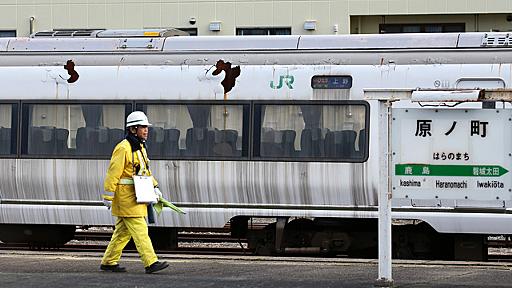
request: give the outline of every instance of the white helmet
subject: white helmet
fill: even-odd
[[[126,127],[136,126],[140,125],[145,126],[151,126],[151,124],[149,122],[147,117],[144,112],[140,111],[135,111],[131,113],[130,113],[127,118],[126,121]]]

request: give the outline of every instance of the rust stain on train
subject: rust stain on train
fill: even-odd
[[[64,65],[64,68],[70,76],[67,80],[68,83],[73,83],[77,81],[79,77],[79,75],[75,70],[75,63],[71,60],[67,60],[66,65]]]
[[[217,76],[215,75],[219,75],[223,70],[225,72],[225,76],[221,83],[224,88],[224,100],[228,99],[227,98],[227,93],[230,92],[235,85],[236,81],[236,78],[240,75],[241,71],[239,66],[232,67],[232,64],[221,59],[222,60],[218,60],[215,66],[217,68],[213,71],[212,75]]]

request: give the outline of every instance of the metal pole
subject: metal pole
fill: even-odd
[[[32,15],[29,19],[29,35],[31,36],[34,32],[34,25],[35,17],[33,16]]]
[[[392,272],[392,256],[391,228],[392,224],[391,209],[391,201],[392,197],[391,190],[390,172],[391,144],[390,145],[391,137],[391,102],[379,100],[379,137],[378,142],[380,159],[379,164],[380,167],[378,201],[379,206],[378,211],[379,215],[378,224],[378,237],[379,271],[379,277],[376,281],[374,286],[379,287],[393,287]]]

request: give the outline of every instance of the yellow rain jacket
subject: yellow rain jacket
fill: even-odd
[[[140,163],[136,153],[133,153],[129,142],[125,139],[115,146],[104,183],[104,191],[114,192],[114,196],[113,199],[104,198],[112,201],[112,215],[119,217],[147,217],[147,204],[137,204],[136,199],[134,185],[124,185],[119,183],[121,179],[131,179],[134,174],[133,167],[136,166],[141,167]],[[142,146],[141,151],[145,159],[149,159],[145,150]],[[154,186],[159,185],[153,176],[153,182]],[[146,175],[150,176],[151,174],[148,168]]]

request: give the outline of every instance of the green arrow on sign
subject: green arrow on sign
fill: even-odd
[[[508,170],[498,165],[441,165],[419,164],[395,164],[395,175],[408,176],[454,176],[477,177],[499,177],[509,172]]]

